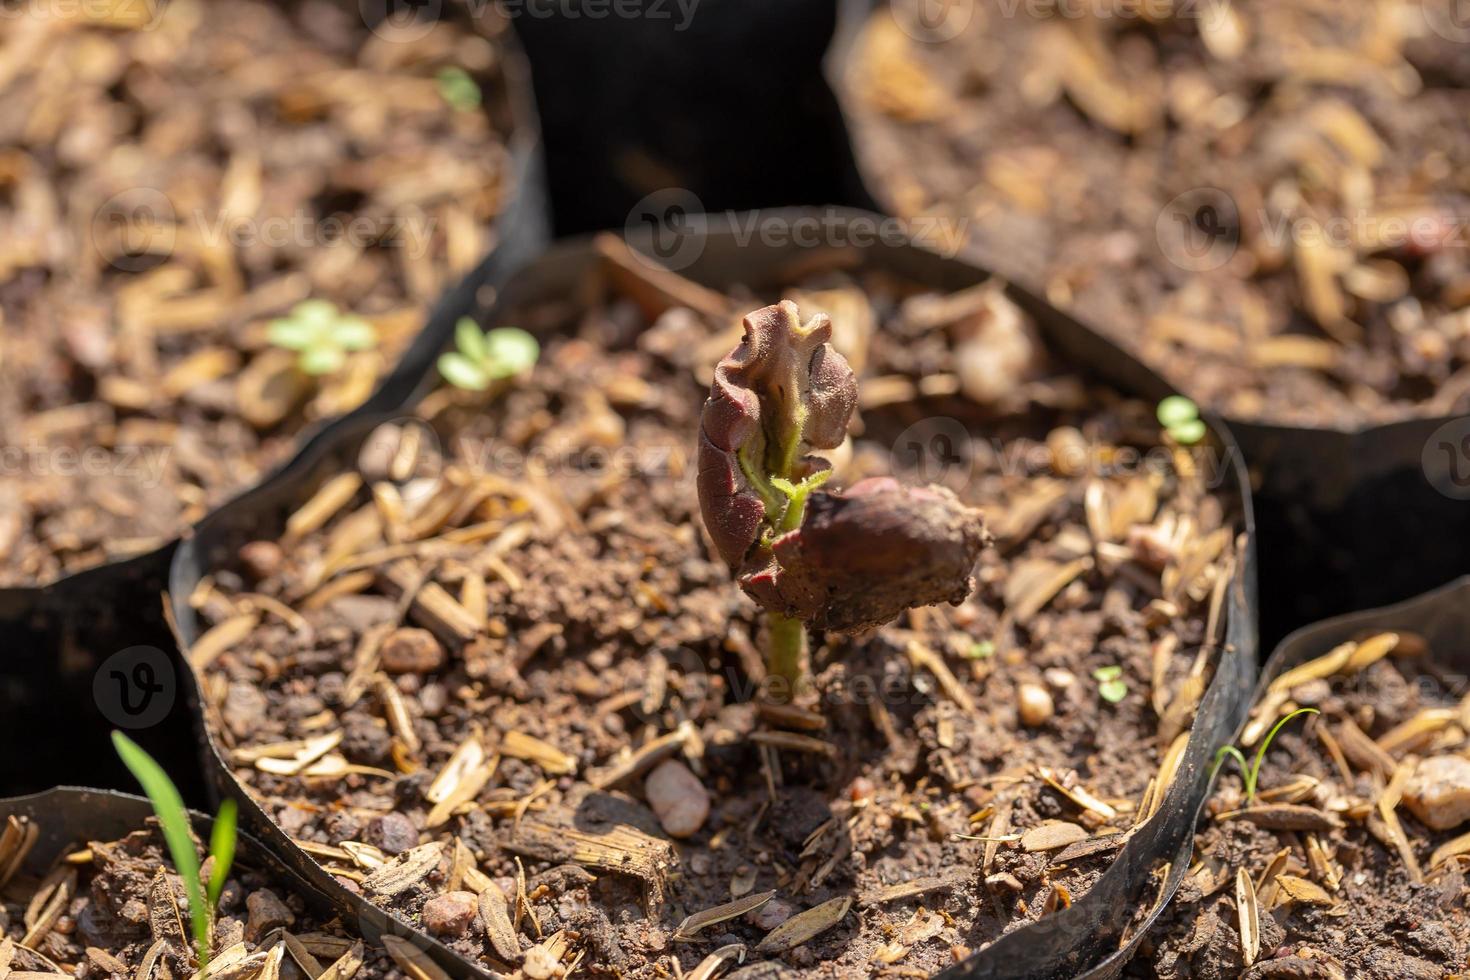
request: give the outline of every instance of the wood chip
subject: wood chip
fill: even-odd
[[[719,948],[708,955],[691,971],[685,975],[685,980],[712,980],[732,962],[743,963],[746,950],[744,944],[734,943]]]
[[[947,874],[917,878],[891,885],[864,893],[859,899],[860,904],[867,906],[878,905],[960,887],[973,877],[972,871],[966,869]]]
[[[750,741],[779,749],[823,755],[835,759],[838,754],[836,746],[829,742],[812,737],[790,732],[774,731],[755,731],[749,737]]]
[[[549,775],[570,775],[576,772],[577,764],[574,758],[546,742],[518,731],[511,731],[505,735],[499,746],[499,750],[502,755],[535,763]]]
[[[484,623],[462,605],[438,583],[422,581],[422,573],[415,563],[406,560],[393,563],[378,571],[377,584],[391,598],[400,599],[410,594],[409,616],[414,622],[432,632],[451,649],[458,650],[480,635]]]
[[[764,954],[780,953],[800,945],[838,924],[847,914],[852,904],[851,896],[843,896],[828,901],[791,917],[767,934],[756,947],[756,952]]]
[[[695,734],[693,723],[685,720],[672,732],[649,741],[625,758],[611,765],[588,774],[588,781],[594,789],[603,790],[629,779],[642,775],[657,763],[679,751]]]
[[[1249,874],[1243,866],[1236,871],[1235,893],[1240,933],[1240,943],[1244,964],[1249,967],[1255,963],[1260,953],[1260,922],[1256,891]]]
[[[749,895],[690,915],[680,922],[675,931],[674,939],[687,939],[696,935],[705,928],[744,915],[761,907],[771,900],[776,894],[775,889]]]
[[[362,966],[365,960],[365,948],[362,940],[355,941],[350,949],[326,968],[316,980],[352,980]]]
[[[1277,875],[1275,880],[1284,896],[1291,901],[1301,903],[1332,906],[1335,900],[1320,886],[1311,880],[1285,873]]]
[[[661,904],[667,870],[674,862],[675,851],[671,842],[652,837],[630,826],[618,825],[603,833],[589,833],[574,828],[560,827],[524,820],[505,843],[505,847],[513,852],[559,863],[573,863],[639,878],[648,888],[652,904]]]
[[[1020,841],[1022,848],[1029,853],[1053,850],[1065,847],[1085,839],[1090,836],[1084,828],[1075,824],[1059,821],[1050,821],[1023,832]]]
[[[1308,806],[1295,804],[1266,804],[1219,814],[1216,819],[1222,821],[1234,819],[1245,819],[1263,828],[1271,830],[1323,832],[1341,828],[1341,820],[1331,813]]]
[[[516,963],[522,956],[518,939],[509,913],[509,900],[500,887],[487,878],[485,890],[480,893],[479,902],[480,915],[488,938],[497,955],[508,963]]]
[[[436,841],[412,848],[366,877],[362,883],[364,891],[385,895],[394,895],[406,890],[425,878],[437,868],[443,856],[442,845]]]
[[[407,939],[385,933],[380,937],[383,947],[398,966],[411,980],[450,980],[448,974],[430,959],[426,954]]]
[[[261,618],[260,613],[253,611],[228,618],[212,627],[199,637],[191,647],[188,656],[190,666],[196,671],[201,673],[219,656],[245,640],[253,633]]]
[[[1377,803],[1377,809],[1413,882],[1422,884],[1423,874],[1412,845],[1397,816],[1396,810],[1402,799],[1403,789],[1418,762],[1412,758],[1398,765],[1389,784],[1379,796]]]

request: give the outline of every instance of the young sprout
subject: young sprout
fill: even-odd
[[[460,111],[474,110],[482,104],[482,94],[479,86],[467,71],[457,66],[448,66],[441,69],[436,76],[436,84],[441,97],[453,108]]]
[[[343,367],[348,352],[370,350],[377,344],[376,332],[369,322],[358,316],[341,312],[334,303],[324,300],[307,300],[295,305],[287,317],[272,320],[268,329],[268,339],[274,346],[298,352],[298,368],[308,375],[319,376],[333,373]]]
[[[118,755],[139,783],[152,803],[174,866],[184,883],[197,953],[199,973],[203,974],[208,964],[211,945],[212,919],[234,858],[236,843],[237,809],[234,799],[225,799],[214,821],[209,852],[213,862],[207,889],[202,883],[200,864],[190,827],[189,815],[175,786],[159,764],[139,746],[120,732],[114,731],[112,737]]]
[[[1200,418],[1197,405],[1189,399],[1182,396],[1175,395],[1164,398],[1157,407],[1156,414],[1158,420],[1172,440],[1182,446],[1194,445],[1202,440],[1207,432],[1205,424]]]
[[[1246,792],[1246,805],[1251,804],[1255,799],[1260,771],[1268,748],[1278,733],[1287,722],[1300,715],[1320,713],[1316,708],[1299,708],[1280,719],[1262,741],[1252,763],[1248,766],[1243,752],[1234,745],[1224,745],[1217,751],[1215,761],[1209,778],[1213,781],[1227,757],[1235,760],[1242,773]]]
[[[1128,691],[1127,683],[1123,678],[1123,668],[1117,664],[1094,669],[1092,677],[1099,682],[1098,689],[1099,696],[1109,703],[1117,704],[1126,698]]]
[[[464,390],[485,391],[494,382],[515,376],[532,368],[539,358],[540,350],[536,337],[516,327],[495,328],[483,334],[473,319],[465,317],[457,321],[455,336],[457,350],[441,355],[437,364],[441,375],[452,384]]]
[[[830,346],[831,320],[821,313],[802,325],[796,305],[788,301],[755,311],[744,318],[744,339],[719,364],[701,419],[697,483],[703,518],[717,549],[747,593],[768,612],[768,671],[797,688],[808,627],[853,633],[884,624],[909,608],[944,601],[960,603],[973,591],[972,569],[989,539],[979,512],[962,504],[949,490],[938,486],[906,487],[887,477],[864,479],[840,494],[820,489],[831,475],[830,464],[812,453],[841,446],[857,399],[857,382],[846,360]]]

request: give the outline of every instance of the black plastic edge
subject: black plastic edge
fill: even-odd
[[[1183,877],[1196,818],[1206,799],[1208,763],[1215,748],[1241,725],[1255,675],[1257,637],[1254,520],[1250,492],[1232,436],[1212,420],[1212,428],[1226,453],[1227,490],[1238,499],[1244,543],[1228,593],[1225,640],[1176,777],[1156,816],[1125,845],[1091,891],[1070,908],[1010,934],[939,975],[948,978],[1011,978],[1031,980],[1111,976],[1126,962]],[[288,470],[211,518],[176,552],[170,575],[170,596],[180,649],[187,650],[200,634],[197,616],[187,600],[199,581],[247,540],[279,533],[287,517],[336,466],[348,465],[371,430],[405,410],[435,379],[428,373],[402,401],[361,409],[312,446]],[[1008,285],[1010,296],[1031,315],[1056,349],[1124,391],[1152,400],[1174,392],[1156,374],[1103,338],[1020,287]],[[775,278],[801,247],[759,247],[741,243],[740,216],[706,216],[696,224],[705,234],[698,257],[680,273],[714,288],[737,283],[758,287]],[[216,793],[240,799],[243,819],[288,865],[325,889],[341,888],[273,823],[235,780],[204,717],[197,676],[184,672],[210,782]],[[587,238],[558,243],[502,287],[480,315],[492,323],[500,310],[537,298],[575,295],[573,285],[601,262]],[[866,260],[936,289],[957,290],[991,278],[987,270],[913,246],[879,243],[862,250]],[[762,218],[792,221],[817,214],[829,220],[834,210],[786,209],[761,212]],[[851,209],[835,209],[841,220],[878,221],[878,215]],[[1172,871],[1162,888],[1152,887],[1155,870],[1168,860]],[[633,236],[629,244],[652,256],[650,236]],[[456,292],[468,297],[478,292],[472,277]],[[1140,927],[1145,902],[1153,903]]]

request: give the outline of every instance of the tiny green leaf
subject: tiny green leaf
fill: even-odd
[[[489,351],[485,335],[480,329],[477,323],[470,317],[462,317],[456,322],[455,339],[456,348],[466,357],[477,362],[482,361],[488,357]]]
[[[1111,665],[1098,668],[1093,672],[1093,677],[1099,681],[1104,682],[1121,678],[1123,671],[1121,665]]]
[[[116,751],[152,803],[174,866],[184,883],[201,970],[207,965],[210,941],[209,931],[209,913],[200,879],[200,866],[190,829],[188,813],[176,788],[160,765],[139,746],[120,732],[114,731],[112,737]]]
[[[316,344],[320,336],[320,331],[317,325],[297,319],[277,319],[270,322],[267,333],[267,338],[272,345],[289,350],[302,351]]]
[[[1161,400],[1157,407],[1156,413],[1159,423],[1167,429],[1171,429],[1199,418],[1199,411],[1197,405],[1189,399],[1175,394]]]
[[[453,108],[463,111],[476,108],[482,103],[482,93],[478,84],[463,68],[456,66],[447,66],[439,71],[436,76],[436,83],[441,97]]]
[[[1172,439],[1181,445],[1193,445],[1199,442],[1205,437],[1207,430],[1205,423],[1198,419],[1193,419],[1182,422],[1166,429]]]
[[[513,327],[503,327],[491,330],[485,336],[486,360],[492,376],[499,378],[510,377],[527,371],[538,362],[540,351],[539,344],[534,336],[524,330]]]
[[[981,660],[988,659],[994,655],[995,649],[995,644],[991,641],[988,640],[972,643],[965,653],[965,658],[973,660]]]
[[[304,373],[315,376],[330,374],[340,369],[346,361],[345,351],[339,346],[313,346],[302,351],[297,364]]]
[[[215,820],[211,834],[210,853],[213,858],[213,864],[207,890],[208,908],[212,911],[218,907],[220,896],[232,866],[237,842],[237,805],[233,799],[224,799]]]
[[[333,323],[339,316],[338,308],[331,301],[319,299],[309,299],[296,304],[292,309],[289,318],[295,321],[322,326],[327,326]]]
[[[1106,701],[1115,704],[1124,700],[1129,692],[1125,681],[1120,680],[1105,681],[1099,685],[1099,695]]]
[[[438,361],[438,368],[442,376],[453,385],[462,389],[474,391],[482,391],[488,388],[491,380],[479,363],[458,352],[451,352],[441,355]]]
[[[331,337],[340,348],[349,351],[360,351],[369,350],[376,346],[377,340],[376,332],[371,323],[360,317],[348,315],[338,320],[332,329]]]

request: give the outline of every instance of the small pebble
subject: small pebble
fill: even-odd
[[[522,966],[522,972],[531,980],[548,980],[553,977],[561,975],[562,967],[546,948],[538,945],[527,951]]]
[[[478,900],[475,894],[464,891],[452,891],[432,898],[423,907],[422,920],[425,927],[431,934],[455,937],[463,935],[478,913]]]
[[[708,792],[698,778],[680,761],[672,759],[659,764],[646,778],[645,791],[649,802],[666,833],[675,838],[689,837],[698,831],[706,821],[711,807]]]
[[[1037,727],[1051,719],[1054,713],[1054,703],[1051,695],[1043,686],[1028,682],[1021,685],[1018,691],[1018,709],[1021,722],[1028,727]]]
[[[381,815],[370,820],[363,834],[364,841],[383,850],[386,854],[395,855],[417,846],[419,839],[419,832],[405,815],[395,811]]]
[[[280,571],[284,563],[284,554],[279,545],[272,541],[259,540],[246,543],[239,549],[238,556],[245,570],[254,580],[258,581],[272,577]]]
[[[849,787],[849,797],[854,802],[859,802],[870,799],[874,796],[876,790],[872,781],[865,777],[859,776],[854,779]]]
[[[446,659],[445,651],[433,634],[423,628],[399,628],[386,638],[380,653],[382,670],[390,674],[420,674],[436,671],[443,667]]]
[[[1405,786],[1403,797],[1405,803],[1420,821],[1433,830],[1441,831],[1452,829],[1470,819],[1470,761],[1460,756],[1442,755],[1423,759]]]
[[[746,914],[745,918],[749,923],[762,930],[768,932],[774,929],[783,923],[793,915],[795,910],[790,904],[777,897],[773,897],[770,901]]]
[[[289,926],[295,923],[295,916],[281,899],[268,889],[260,889],[251,893],[246,900],[247,916],[246,935],[252,941],[277,928]]]

